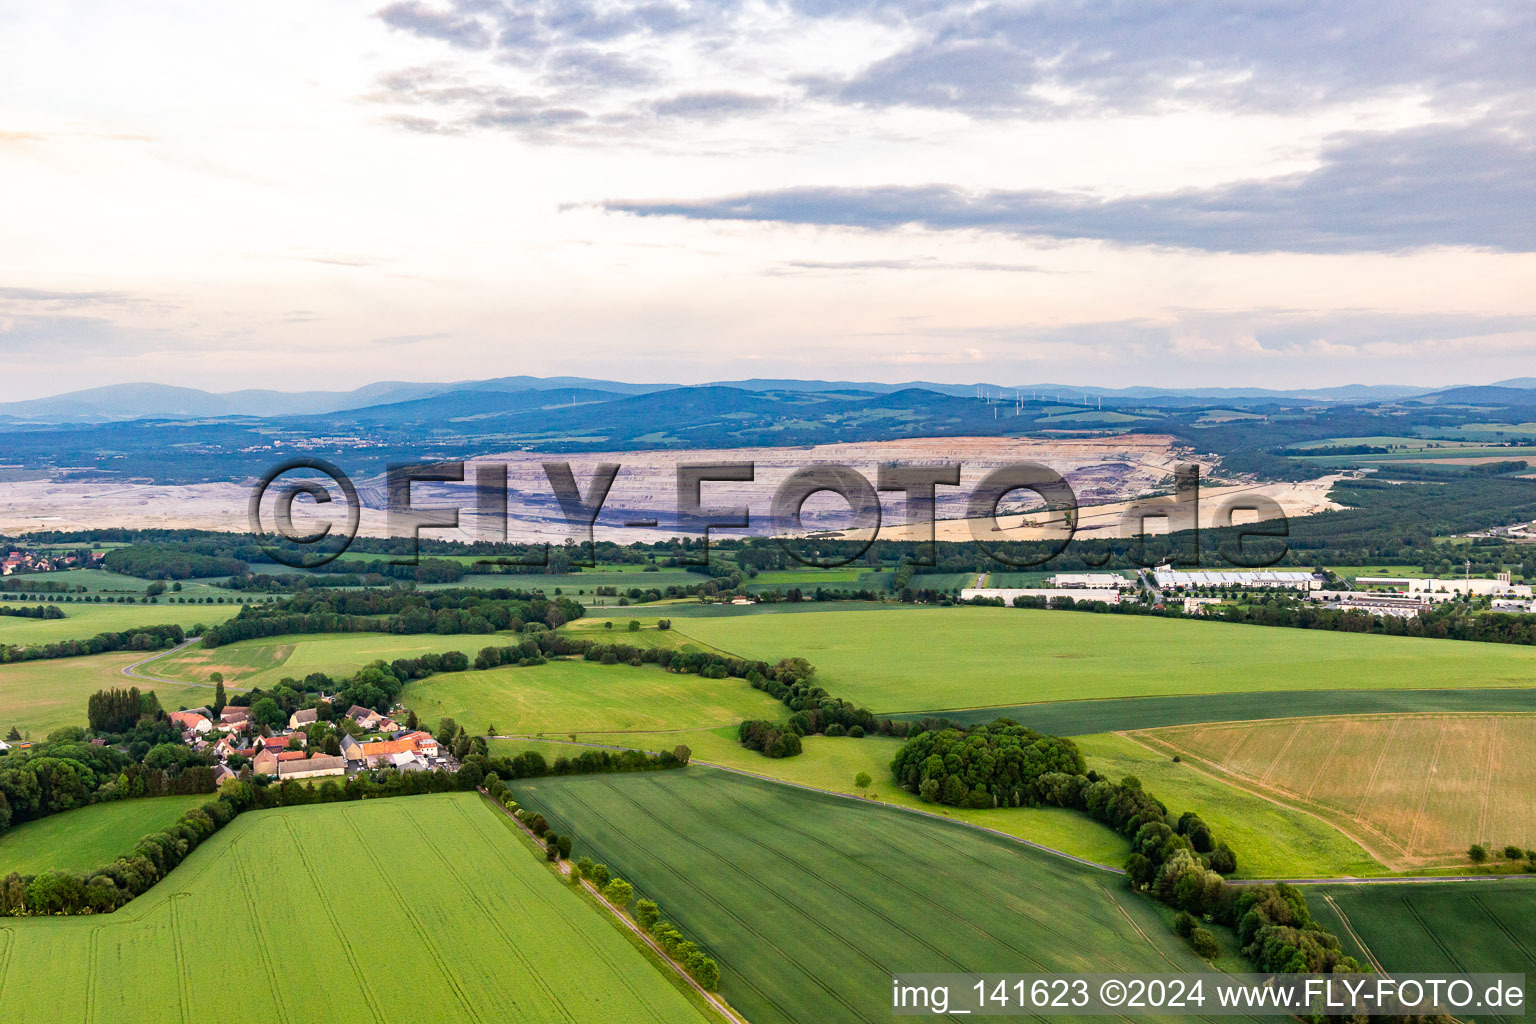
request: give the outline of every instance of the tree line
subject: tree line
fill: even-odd
[[[8,616],[38,619],[61,619],[65,617],[64,612],[54,604],[25,605],[17,606],[5,604],[0,604],[0,616]]]
[[[153,651],[175,646],[185,640],[185,633],[179,624],[135,626],[125,630],[104,632],[85,640],[64,640],[43,644],[23,646],[0,645],[0,663],[42,660],[82,656],[118,651]]]
[[[205,646],[215,647],[245,639],[282,635],[346,632],[469,634],[522,629],[525,624],[534,623],[553,628],[586,614],[583,605],[564,597],[546,598],[541,594],[521,591],[458,589],[424,595],[409,591],[353,591],[338,593],[300,593],[277,604],[244,606],[236,616],[202,632]]]
[[[588,881],[605,900],[622,914],[626,912],[634,900],[632,919],[677,963],[705,989],[714,990],[719,986],[720,974],[718,964],[695,943],[687,939],[675,925],[662,918],[659,906],[655,901],[643,898],[637,900],[633,884],[614,876],[608,866],[584,856],[569,865],[569,882],[577,887]],[[545,845],[546,855],[550,861],[569,860],[574,848],[573,836],[555,833],[543,815],[520,807],[509,788],[497,776],[489,776],[484,791],[509,811]]]

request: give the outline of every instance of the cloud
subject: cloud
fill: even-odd
[[[799,187],[696,200],[608,200],[601,205],[607,210],[637,215],[838,226],[875,230],[914,226],[936,231],[983,230],[1024,237],[1100,240],[1124,245],[1173,247],[1226,252],[1393,252],[1432,246],[1465,246],[1512,252],[1535,251],[1536,179],[1529,171],[1536,156],[1536,133],[1510,135],[1503,121],[1460,126],[1432,126],[1392,134],[1352,133],[1335,138],[1323,151],[1318,169],[1281,178],[1239,182],[1206,189],[1108,199],[1042,190],[972,192],[948,185],[863,187]]]
[[[492,34],[481,20],[472,14],[430,7],[422,2],[408,1],[388,5],[376,14],[385,24],[421,37],[447,42],[454,46],[471,49],[483,49],[489,47],[493,40]]]
[[[779,107],[781,102],[773,97],[728,91],[682,93],[650,104],[652,112],[662,117],[681,117],[703,119],[714,119],[758,112]]]
[[[795,260],[789,261],[770,273],[805,271],[859,272],[866,271],[954,271],[1026,273],[1057,273],[1031,264],[1004,263],[981,261],[946,261],[929,259],[878,259],[833,261]]]
[[[489,51],[510,77],[530,80],[548,103],[614,112],[643,100],[671,117],[763,114],[777,107],[944,110],[979,118],[1016,117],[1038,119],[1195,108],[1251,112],[1296,112],[1372,99],[1422,97],[1452,115],[1528,95],[1536,82],[1536,7],[1521,0],[1391,2],[1387,0],[1118,0],[1011,0],[958,4],[926,0],[792,0],[766,8],[739,0],[667,3],[656,0],[616,0],[599,6],[570,0],[403,0],[377,12],[389,27],[458,51]],[[752,75],[762,102],[746,105],[668,103],[693,82],[738,80]],[[872,47],[851,61],[845,46],[782,49],[781,42],[839,29]],[[657,94],[641,97],[634,90],[651,87]]]

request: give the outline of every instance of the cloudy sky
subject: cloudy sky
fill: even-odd
[[[5,3],[0,4],[0,340],[11,398],[136,379],[205,387],[345,388],[381,379],[441,380],[525,373],[693,382],[749,376],[1149,385],[1319,386],[1346,383],[1465,383],[1536,374],[1536,6],[1526,2],[1227,0],[1072,2],[541,0],[403,0],[393,3]]]

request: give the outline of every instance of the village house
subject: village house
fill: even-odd
[[[288,725],[291,730],[296,730],[318,722],[318,712],[315,708],[295,711],[290,717]]]
[[[383,716],[369,708],[354,705],[347,711],[347,716],[367,731],[378,731],[385,720]]]
[[[424,767],[427,758],[434,756],[437,748],[434,740],[424,744],[418,737],[426,734],[413,734],[412,738],[364,743],[357,741],[355,737],[344,737],[342,743],[343,756],[350,762],[372,768],[392,766],[399,767],[413,763]],[[434,753],[427,754],[427,748]]]
[[[308,758],[298,751],[289,751],[277,756],[276,773],[280,780],[299,779],[344,775],[347,763],[345,758],[338,756],[316,755]]]
[[[204,735],[211,731],[213,727],[208,718],[196,711],[180,711],[169,713],[169,719],[184,731]]]
[[[251,710],[247,707],[232,706],[226,706],[220,713],[220,723],[226,727],[238,722],[247,722],[251,720],[252,716]]]
[[[287,750],[289,742],[293,739],[297,739],[301,747],[307,745],[307,737],[302,733],[295,733],[276,736],[255,738],[254,744],[258,750],[264,749],[275,753]]]

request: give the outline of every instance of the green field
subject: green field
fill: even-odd
[[[1129,893],[1119,877],[1031,850],[1007,839],[890,809],[705,769],[676,772],[516,782],[517,798],[576,836],[577,851],[609,864],[721,962],[723,994],[755,1024],[889,1021],[892,971],[1185,971],[1202,965],[1169,929],[1148,900]]]
[[[74,569],[18,578],[28,581],[60,583],[73,587],[83,587],[89,593],[142,594],[153,580],[119,573],[104,569]],[[222,582],[226,577],[176,581],[166,581],[168,587],[179,581],[183,589],[174,595],[182,597],[226,597],[238,596],[230,590],[214,586],[215,582]],[[276,571],[268,567],[254,571]],[[112,545],[97,545],[98,549]]]
[[[890,762],[902,741],[890,737],[840,738],[810,735],[804,739],[804,753],[793,758],[771,759],[738,744],[735,726],[721,728],[616,735],[599,733],[577,734],[577,741],[602,746],[626,746],[649,751],[671,750],[679,744],[689,746],[694,763],[725,767],[828,792],[857,796],[867,800],[985,827],[1110,867],[1122,866],[1131,852],[1128,841],[1113,830],[1082,813],[1051,807],[965,809],[927,803],[897,786],[890,772]],[[579,754],[584,748],[563,743],[534,744],[519,740],[500,740],[492,743],[495,754],[509,756],[526,749],[535,749],[548,759]],[[854,781],[861,771],[868,773],[873,781],[867,790],[859,790]]]
[[[818,667],[818,680],[832,693],[876,711],[894,713],[1090,698],[1284,690],[1379,689],[1406,688],[1432,681],[1443,688],[1528,687],[1536,677],[1536,648],[1518,646],[1287,629],[1135,616],[1018,609],[902,607],[891,611],[842,610],[764,615],[692,617],[675,621],[675,632],[710,646],[767,661],[798,654]]]
[[[1306,888],[1313,917],[1340,936],[1345,948],[1364,963],[1373,961],[1389,973],[1475,972],[1520,973],[1536,978],[1536,942],[1530,923],[1536,919],[1536,880],[1508,880],[1443,884],[1331,885]],[[1524,1020],[1525,1014],[1504,1017],[1479,1014],[1477,1020]]]
[[[1090,767],[1115,780],[1132,774],[1176,816],[1187,810],[1195,810],[1218,838],[1227,842],[1239,856],[1236,878],[1368,877],[1387,873],[1387,869],[1358,844],[1321,819],[1273,802],[1205,774],[1186,762],[1176,762],[1125,737],[1113,735],[1075,737]]]
[[[1019,705],[986,707],[943,712],[943,718],[964,725],[990,722],[1000,717],[1009,718],[1042,732],[1060,735],[1076,735],[1211,722],[1241,721],[1310,716],[1432,712],[1536,712],[1536,688],[1469,689],[1459,690],[1332,690],[1202,694],[1186,696],[1070,700]],[[899,717],[923,718],[923,713]]]
[[[51,869],[83,873],[94,870],[131,851],[142,837],[176,822],[184,812],[215,798],[207,794],[117,801],[85,807],[16,826],[0,834],[0,876],[13,872],[32,875]]]
[[[200,705],[211,699],[214,691],[208,685],[180,685],[125,678],[120,669],[145,658],[147,654],[118,652],[61,659],[23,662],[0,665],[0,735],[4,735],[14,725],[31,739],[40,740],[53,730],[65,726],[85,726],[87,722],[87,703],[89,696],[98,690],[119,687],[137,686],[142,690],[154,690],[166,710]]]
[[[447,715],[473,733],[482,735],[494,724],[498,733],[629,732],[735,726],[747,718],[784,718],[787,710],[777,701],[736,678],[713,680],[694,675],[669,672],[655,665],[607,665],[581,660],[553,660],[543,665],[441,674],[407,684],[399,700],[430,724]]]
[[[234,616],[240,609],[240,605],[120,604],[71,603],[57,604],[66,616],[61,619],[36,619],[0,615],[0,645],[22,645],[43,644],[63,640],[84,640],[103,632],[115,632],[141,626],[175,624],[185,629],[197,624],[216,624]]]
[[[450,794],[252,812],[237,819],[149,893],[109,917],[4,920],[0,996],[9,1022],[216,1022],[230,1020],[326,1021],[353,1011],[371,1021],[567,1022],[701,1024],[702,1013],[611,922],[556,880],[498,811],[477,795]]]
[[[271,686],[286,676],[298,679],[316,671],[341,679],[373,661],[416,657],[429,652],[463,651],[471,657],[482,648],[513,643],[510,634],[439,635],[435,634],[400,635],[361,633],[295,635],[247,640],[212,648],[196,645],[171,653],[142,667],[144,674],[178,680],[206,682],[213,671],[221,671],[228,685],[244,688]]]

